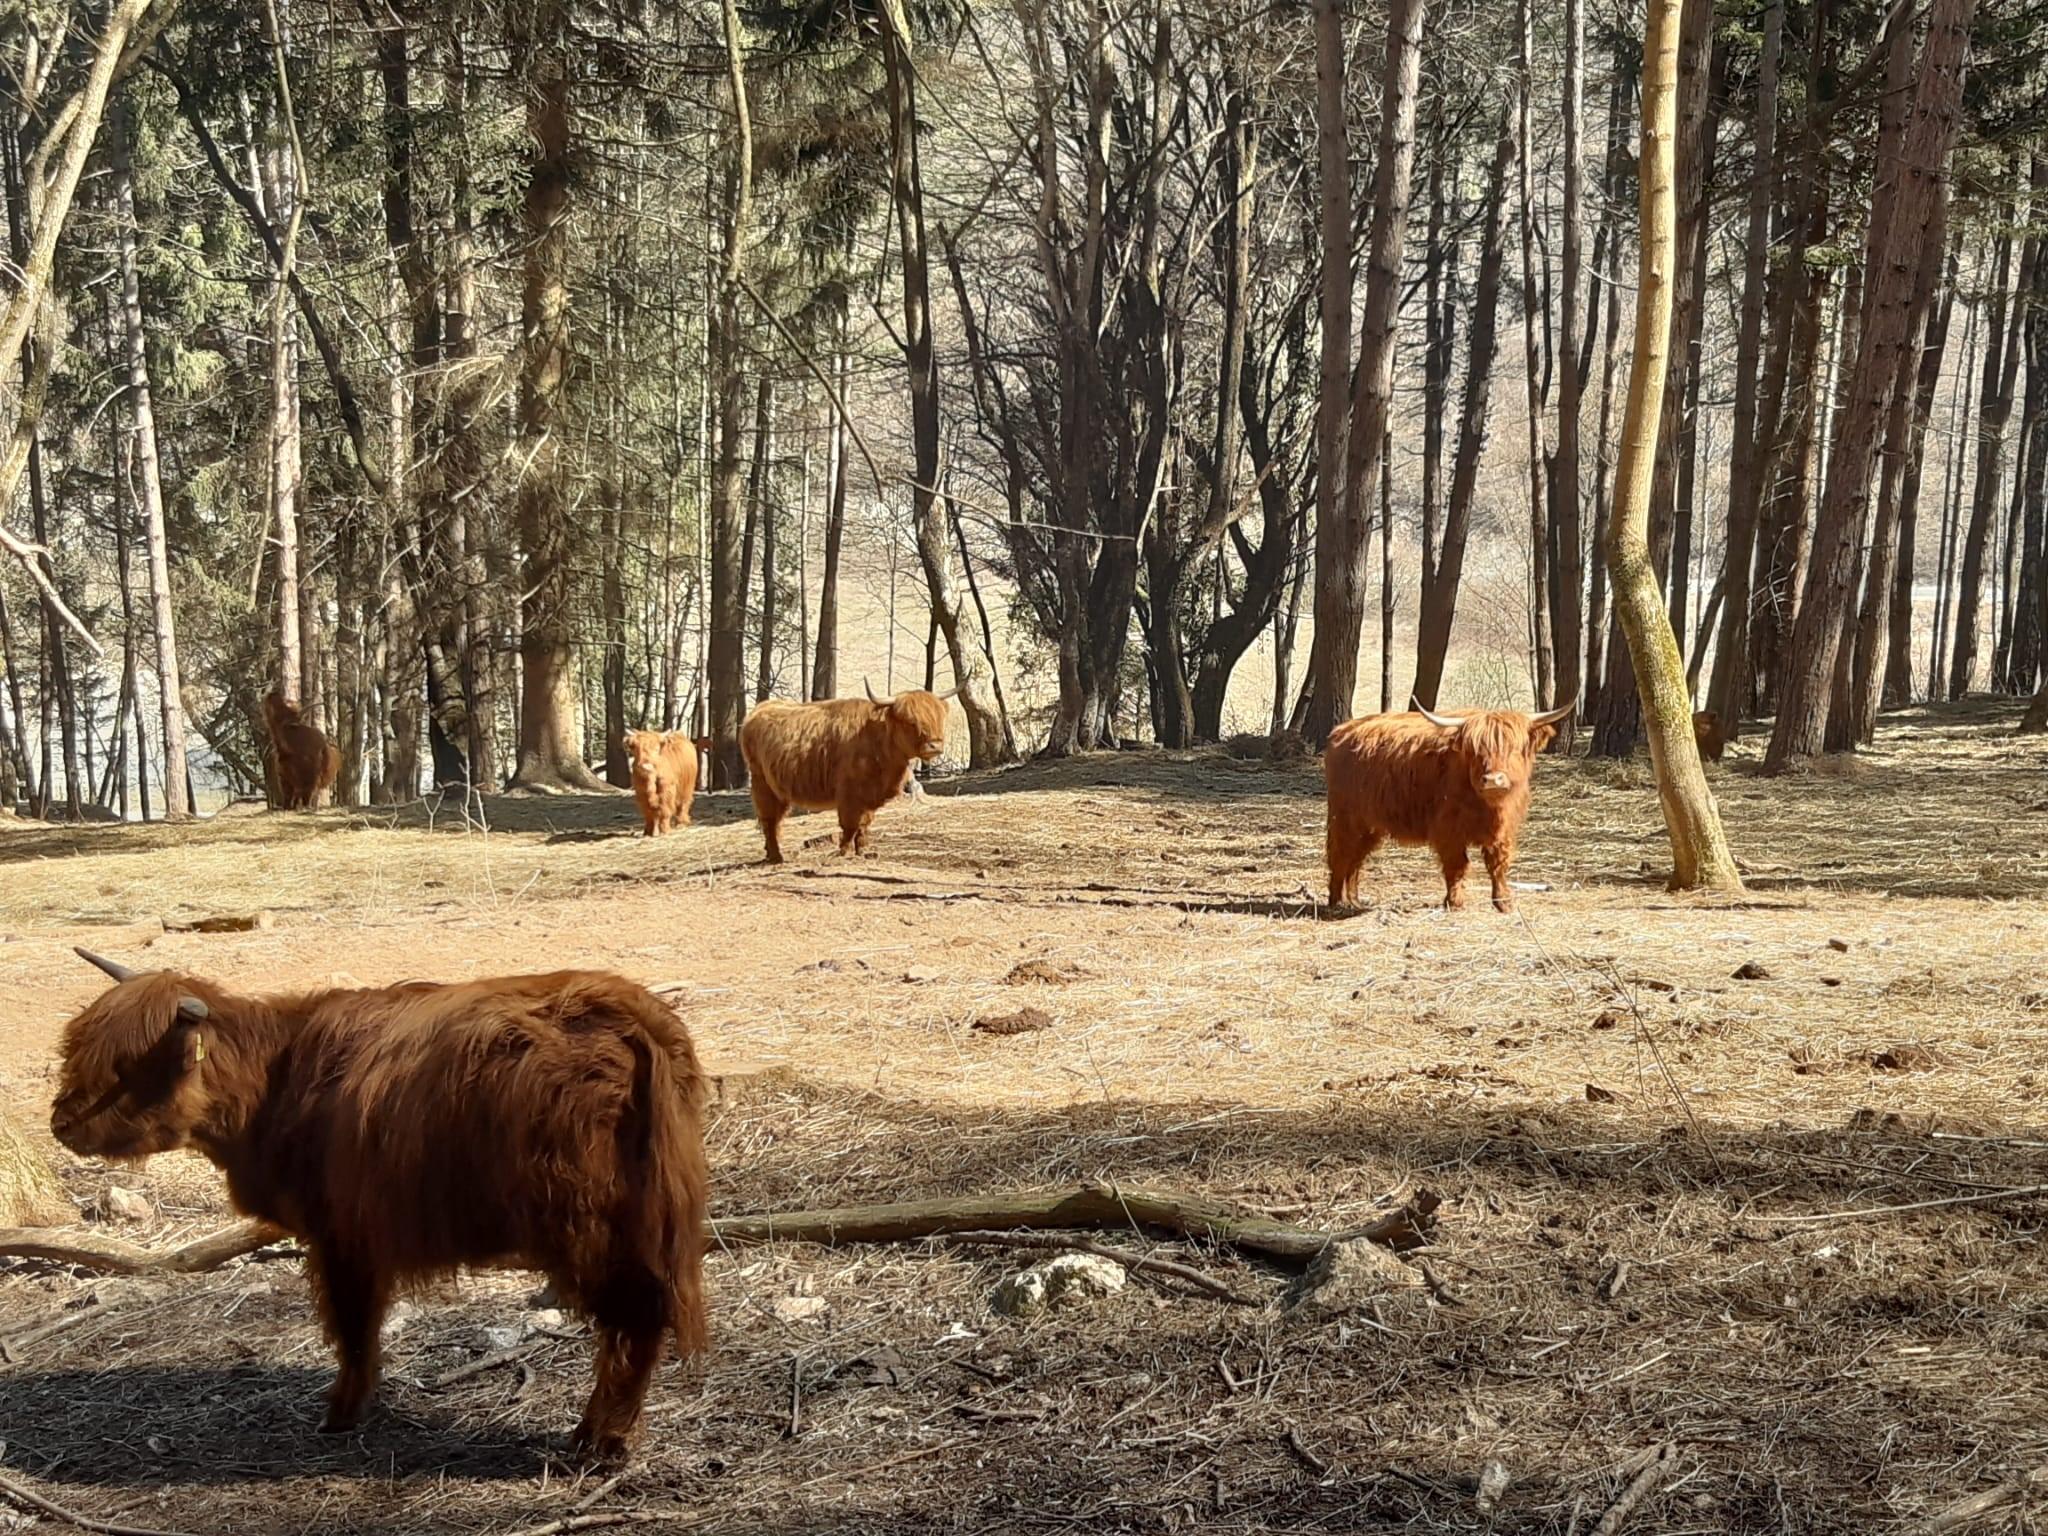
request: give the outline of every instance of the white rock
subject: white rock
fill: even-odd
[[[771,1313],[779,1320],[790,1323],[809,1321],[817,1319],[825,1313],[829,1304],[825,1298],[813,1296],[786,1296],[777,1298],[770,1303]]]
[[[107,1215],[123,1221],[139,1223],[153,1219],[154,1212],[150,1202],[140,1191],[120,1186],[109,1186],[103,1200],[103,1209]]]
[[[1366,1239],[1333,1241],[1322,1250],[1284,1297],[1283,1305],[1290,1314],[1318,1317],[1372,1309],[1376,1300],[1389,1294],[1415,1289],[1417,1274],[1384,1248]]]
[[[534,1311],[527,1321],[528,1329],[534,1331],[560,1329],[568,1325],[567,1314],[557,1308],[548,1307]]]
[[[481,1330],[481,1345],[488,1352],[494,1353],[512,1349],[520,1343],[526,1331],[516,1326],[490,1326]]]
[[[410,1302],[400,1301],[390,1307],[386,1314],[381,1330],[383,1339],[390,1340],[401,1334],[413,1319],[414,1309]]]
[[[1029,1316],[1044,1310],[1047,1286],[1044,1274],[1037,1267],[1008,1275],[998,1283],[990,1297],[991,1309],[1001,1315],[1019,1317]]]
[[[1064,1253],[1040,1265],[1045,1277],[1047,1305],[1060,1306],[1080,1304],[1094,1298],[1113,1294],[1123,1289],[1127,1282],[1127,1274],[1123,1267],[1112,1261],[1095,1255],[1082,1253]]]

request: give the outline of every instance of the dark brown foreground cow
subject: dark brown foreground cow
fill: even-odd
[[[701,1274],[707,1200],[700,1113],[703,1079],[688,1035],[671,1010],[641,987],[607,972],[581,972],[248,998],[174,972],[138,973],[80,951],[119,982],[67,1025],[52,1131],[74,1153],[126,1159],[192,1146],[223,1170],[236,1208],[296,1235],[307,1247],[316,1302],[340,1362],[323,1429],[356,1425],[378,1382],[380,1325],[395,1288],[465,1266],[515,1266],[545,1271],[567,1303],[591,1315],[596,1327],[596,1383],[573,1443],[596,1460],[622,1456],[636,1432],[647,1386],[671,1332],[685,1354],[703,1348],[707,1333]]]
[[[1470,847],[1480,848],[1490,876],[1494,906],[1503,913],[1513,909],[1508,879],[1518,837],[1528,809],[1534,758],[1555,735],[1555,725],[1575,708],[1575,702],[1535,716],[1519,711],[1490,711],[1444,716],[1415,705],[1415,712],[1364,717],[1344,722],[1332,733],[1323,755],[1327,792],[1326,849],[1332,904],[1354,903],[1361,866],[1386,839],[1432,847],[1443,870],[1446,908],[1461,908]]]
[[[1718,712],[1711,710],[1700,710],[1693,714],[1693,724],[1697,747],[1704,761],[1723,762],[1726,744],[1726,739]]]
[[[299,707],[274,690],[263,702],[281,809],[313,809],[325,803],[326,794],[338,777],[341,754],[317,727],[303,721]]]
[[[643,817],[646,837],[655,837],[691,822],[691,805],[698,782],[700,759],[697,744],[683,731],[660,732],[643,730],[627,733],[622,743],[630,768],[635,799]]]
[[[807,703],[772,700],[757,705],[742,725],[740,740],[769,863],[783,862],[778,830],[791,807],[837,810],[841,853],[865,851],[874,812],[908,790],[913,763],[935,759],[943,749],[947,717],[944,697],[920,689],[883,701],[870,692],[866,700],[844,699]]]

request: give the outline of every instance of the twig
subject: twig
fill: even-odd
[[[799,1435],[801,1427],[801,1404],[800,1387],[801,1357],[793,1352],[790,1363],[789,1408],[784,1438],[793,1440]]]
[[[617,1488],[627,1474],[623,1470],[608,1478],[573,1506],[572,1513],[580,1514],[591,1509],[607,1495]]]
[[[1107,1259],[1133,1271],[1157,1274],[1177,1279],[1230,1304],[1244,1306],[1257,1305],[1256,1299],[1242,1295],[1218,1280],[1191,1267],[1171,1261],[1132,1253],[1085,1239],[1049,1234],[972,1231],[953,1235],[953,1240],[964,1243],[1022,1249],[1052,1249],[1077,1252]]]
[[[1592,1536],[1616,1536],[1635,1508],[1647,1498],[1666,1475],[1676,1455],[1676,1447],[1668,1442],[1659,1447],[1593,1529]]]
[[[1331,1470],[1329,1464],[1309,1448],[1301,1439],[1298,1429],[1290,1423],[1286,1428],[1284,1440],[1290,1451],[1307,1467],[1319,1477],[1327,1476]]]
[[[155,1251],[110,1238],[84,1237],[61,1242],[36,1229],[0,1228],[0,1258],[17,1257],[38,1258],[104,1273],[129,1274],[195,1273],[210,1270],[287,1238],[289,1234],[266,1223],[253,1221],[206,1236],[170,1251]]]
[[[1773,1224],[1786,1225],[1886,1216],[1936,1208],[1988,1204],[2007,1199],[2035,1197],[2048,1194],[2048,1184],[2035,1184],[1927,1200],[1903,1204],[1862,1208],[1853,1210],[1803,1215],[1791,1215],[1768,1218]]]
[[[510,1348],[493,1352],[427,1380],[422,1384],[429,1390],[438,1390],[504,1365],[516,1362],[540,1347],[538,1340],[529,1340]]]
[[[87,1296],[84,1304],[65,1312],[51,1322],[0,1337],[0,1361],[13,1361],[13,1351],[33,1344],[66,1331],[101,1316],[106,1309],[96,1294]]]
[[[100,1533],[104,1536],[181,1536],[181,1533],[168,1532],[151,1528],[127,1526],[91,1517],[55,1502],[6,1476],[0,1476],[0,1494],[28,1508],[80,1529]]]
[[[506,1536],[554,1536],[573,1531],[662,1522],[670,1529],[686,1529],[701,1524],[705,1517],[650,1510],[635,1510],[573,1515],[506,1533]]]
[[[1917,1528],[1920,1536],[1942,1536],[1983,1516],[2003,1509],[2007,1503],[2030,1487],[2048,1484],[2048,1464],[2022,1476],[2011,1479],[1994,1488],[1967,1497],[1948,1506]]]

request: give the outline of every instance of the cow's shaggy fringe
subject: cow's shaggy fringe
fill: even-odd
[[[297,1235],[308,1247],[316,1298],[342,1367],[329,1399],[328,1428],[353,1426],[377,1385],[380,1325],[394,1290],[468,1266],[509,1264],[546,1271],[566,1303],[593,1316],[597,1329],[597,1382],[575,1441],[603,1458],[622,1453],[636,1430],[647,1385],[670,1331],[685,1354],[702,1349],[708,1332],[701,1278],[706,1187],[701,1125],[702,1074],[689,1037],[671,1010],[642,987],[602,971],[558,974],[249,999],[174,972],[143,975],[110,989],[67,1025],[52,1130],[73,1151],[121,1159],[192,1146],[222,1169],[235,1207]]]
[[[772,700],[756,706],[743,725],[740,740],[768,863],[781,863],[780,825],[791,808],[836,809],[840,823],[840,852],[865,851],[873,813],[905,791],[913,762],[933,760],[943,748],[947,716],[946,705],[936,694],[916,689],[887,700],[845,699],[806,703]]]

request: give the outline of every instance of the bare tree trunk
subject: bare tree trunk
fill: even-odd
[[[841,550],[845,524],[848,467],[845,417],[833,412],[828,447],[826,508],[815,655],[811,678],[811,696],[819,700],[834,697],[837,691],[838,593]],[[835,318],[834,386],[838,399],[844,402],[850,375],[850,356],[847,307],[842,297]]]
[[[133,465],[146,542],[164,758],[165,816],[174,821],[186,818],[193,811],[186,794],[187,762],[181,679],[168,568],[168,549],[160,464],[148,370],[136,248],[137,229],[131,163],[133,128],[124,108],[117,115],[112,140],[128,404],[134,439]],[[138,773],[146,770],[139,758]]]
[[[1725,597],[1707,703],[1718,714],[1727,737],[1738,736],[1749,693],[1748,639],[1766,437],[1771,425],[1759,410],[1758,393],[1766,299],[1770,280],[1771,212],[1777,191],[1776,118],[1786,0],[1767,0],[1760,61],[1742,291],[1736,356],[1732,454],[1724,561]]]
[[[1680,39],[1679,0],[1649,0],[1643,56],[1640,174],[1640,254],[1634,349],[1606,553],[1612,576],[1616,611],[1635,663],[1662,808],[1673,851],[1672,888],[1740,890],[1740,881],[1698,753],[1679,651],[1660,598],[1649,543],[1650,504],[1673,324],[1671,282],[1678,247],[1675,235],[1675,155]]]
[[[2001,466],[2005,434],[2014,403],[2024,296],[2032,290],[2041,241],[2030,235],[2024,241],[2017,280],[2009,292],[2005,285],[2011,269],[2011,237],[2002,235],[1986,323],[1986,342],[1976,437],[1977,451],[1970,517],[1962,540],[1959,593],[1953,609],[1953,641],[1948,697],[1961,699],[1969,692],[1976,671],[1985,574],[2002,481]]]
[[[1456,447],[1436,573],[1424,590],[1418,625],[1418,654],[1414,696],[1427,706],[1436,707],[1452,630],[1477,486],[1478,471],[1487,436],[1492,374],[1498,349],[1497,314],[1505,255],[1508,175],[1517,147],[1511,119],[1503,112],[1487,188],[1482,241]]]
[[[583,540],[568,501],[569,472],[564,453],[570,344],[569,277],[572,166],[569,17],[565,0],[539,0],[521,15],[515,38],[516,68],[524,84],[526,129],[533,145],[521,216],[525,234],[521,323],[523,341],[518,408],[522,471],[516,498],[521,545],[521,711],[516,786],[552,792],[602,787],[585,760],[576,659],[575,564]]]
[[[1520,241],[1523,323],[1526,442],[1531,554],[1529,594],[1536,708],[1551,707],[1556,668],[1550,603],[1549,534],[1545,512],[1546,450],[1543,419],[1542,342],[1538,329],[1548,324],[1540,305],[1536,257],[1533,158],[1531,0],[1517,0],[1518,217]]]
[[[1633,94],[1626,73],[1626,38],[1617,32],[1614,48],[1605,188],[1608,207],[1602,222],[1608,236],[1605,288],[1607,292],[1595,474],[1591,569],[1585,627],[1586,658],[1581,689],[1585,696],[1570,729],[1575,736],[1580,721],[1597,713],[1605,675],[1606,644],[1610,625],[1605,549],[1615,448],[1612,435],[1613,411],[1621,306],[1618,299],[1622,241],[1614,210],[1628,172],[1629,109]]]
[[[1347,381],[1353,384],[1340,487],[1324,485],[1322,476],[1335,473],[1336,406],[1321,431],[1330,439],[1319,450],[1317,562],[1311,666],[1313,690],[1305,734],[1318,743],[1352,713],[1367,591],[1364,497],[1375,487],[1391,397],[1401,267],[1412,176],[1424,0],[1392,0],[1388,21],[1360,353],[1355,376],[1349,377],[1345,325],[1332,352],[1329,328],[1349,315],[1350,213],[1346,167],[1330,163],[1344,154],[1341,21],[1332,0],[1318,0],[1319,108],[1324,178],[1325,339],[1323,389],[1341,396]],[[1333,192],[1343,194],[1337,207],[1329,206]],[[1344,288],[1341,306],[1332,290]]]
[[[1553,616],[1556,696],[1577,700],[1582,690],[1584,565],[1582,549],[1580,425],[1583,414],[1579,290],[1581,284],[1584,57],[1584,0],[1565,0],[1564,142],[1560,354],[1556,456],[1551,482],[1554,492],[1552,520],[1558,606]],[[1568,753],[1576,730],[1578,716],[1574,714],[1559,738]]]
[[[1938,260],[1944,241],[1948,155],[1957,124],[1973,0],[1936,0],[1917,69],[1910,57],[1910,22],[1905,12],[1894,13],[1893,26],[1908,35],[1893,46],[1887,77],[1902,94],[1909,79],[1915,81],[1909,120],[1880,135],[1878,179],[1871,212],[1872,239],[1858,347],[1813,542],[1812,560],[1765,767],[1776,772],[1823,747],[1830,692],[1850,593],[1847,584],[1887,413],[1919,357],[1933,284],[1919,277],[1927,263]],[[1909,110],[1903,102],[1891,110],[1904,120]]]
[[[755,701],[765,700],[772,693],[773,669],[772,601],[768,595],[773,579],[776,533],[776,501],[774,479],[776,456],[776,398],[772,380],[764,376],[759,382],[754,429],[754,452],[749,482],[749,511],[743,539],[742,568],[744,582],[752,582],[757,546],[761,556],[761,620],[756,653]]]
[[[1971,400],[1967,382],[1976,376],[1978,305],[1970,301],[1957,387],[1951,399],[1950,424],[1945,449],[1934,618],[1927,675],[1927,694],[1931,701],[1945,698],[1949,631],[1953,613],[1964,471],[1972,428]]]
[[[752,193],[752,133],[744,66],[742,31],[735,0],[722,0],[721,12],[734,121],[732,161],[727,177],[728,215],[712,342],[712,372],[717,381],[717,451],[711,486],[707,676],[705,686],[709,729],[714,741],[714,787],[738,787],[746,780],[737,737],[746,710],[744,655],[745,576],[739,562],[740,438],[745,407],[740,304]]]

